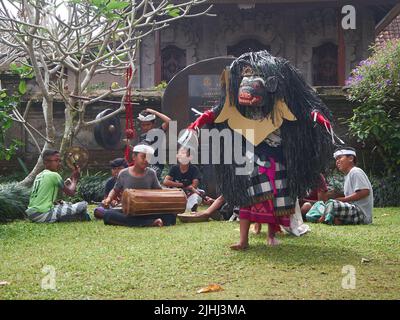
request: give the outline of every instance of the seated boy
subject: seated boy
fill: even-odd
[[[111,161],[110,160],[111,172],[111,176],[107,181],[105,187],[105,191],[104,198],[105,200],[112,189],[113,189],[120,171],[128,167],[128,165],[127,161],[123,158],[117,158]],[[94,209],[94,216],[99,219],[102,219],[104,214],[104,207],[100,206]],[[118,198],[112,202],[110,206],[114,207],[120,203],[119,199]]]
[[[61,168],[61,160],[60,153],[55,150],[44,150],[42,157],[45,169],[37,175],[34,181],[31,193],[28,207],[26,213],[32,222],[45,222],[49,223],[58,222],[81,221],[89,221],[90,217],[87,212],[87,202],[83,201],[74,204],[68,203],[55,204],[60,189],[69,196],[75,195],[76,188],[80,175],[80,170],[78,166],[73,170],[71,177],[64,182],[61,176],[57,173]]]
[[[154,149],[147,145],[141,144],[134,147],[132,158],[134,162],[134,165],[122,170],[119,174],[114,187],[103,202],[104,207],[108,208],[112,202],[114,200],[126,189],[162,189],[154,170],[148,167],[149,164],[147,158],[148,157],[154,154]],[[103,221],[107,225],[117,225],[133,227],[134,226],[157,226],[161,227],[165,225],[172,225],[176,224],[176,214],[155,214],[139,216],[128,216],[124,214],[119,210],[113,209],[108,209],[104,211]]]
[[[329,223],[336,224],[368,224],[372,223],[373,197],[373,192],[371,184],[367,176],[364,171],[356,166],[357,162],[355,149],[348,147],[335,150],[334,155],[337,168],[345,175],[344,188],[344,197],[339,197],[335,199],[329,200],[325,203],[326,207],[324,213],[319,220],[319,222],[329,222],[328,219],[333,220]]]
[[[198,206],[202,203],[204,195],[204,190],[198,189],[200,174],[199,169],[194,165],[190,163],[192,158],[189,153],[188,149],[181,147],[178,151],[177,157],[178,161],[178,164],[171,167],[169,172],[164,181],[164,185],[168,187],[173,187],[182,188],[187,196],[187,204],[186,211],[196,211]],[[206,199],[207,202],[211,199]]]

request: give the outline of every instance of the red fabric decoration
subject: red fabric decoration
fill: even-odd
[[[201,115],[191,124],[189,125],[188,129],[202,128],[205,124],[207,124],[212,123],[215,119],[215,115],[213,111],[211,110],[207,110]]]
[[[131,102],[131,88],[130,86],[128,87],[129,82],[133,75],[132,68],[130,65],[126,73],[126,79],[127,93],[125,99],[126,121],[126,128],[125,132],[126,134],[127,144],[125,148],[125,158],[129,163],[130,153],[130,147],[129,140],[134,138],[136,135],[133,118],[133,106]]]
[[[321,125],[323,125],[329,130],[331,129],[331,125],[329,121],[329,120],[326,119],[320,112],[316,111],[312,111],[311,114],[313,121],[315,118],[317,122]]]
[[[129,139],[133,139],[135,136],[135,131],[131,129],[127,129],[126,132],[126,137]]]

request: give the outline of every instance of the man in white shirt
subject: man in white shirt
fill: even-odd
[[[337,168],[345,175],[344,188],[344,197],[340,197],[327,201],[324,215],[321,217],[320,222],[324,222],[330,218],[334,224],[368,224],[372,223],[373,196],[373,190],[370,182],[364,171],[356,166],[357,162],[355,149],[348,147],[335,150],[334,155]]]

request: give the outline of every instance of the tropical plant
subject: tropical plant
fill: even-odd
[[[399,173],[384,177],[371,177],[370,180],[373,188],[374,194],[374,207],[396,207],[400,206],[400,196],[399,198],[400,190],[400,173]]]
[[[348,121],[350,133],[358,139],[358,141],[374,145],[373,151],[377,151],[380,158],[383,162],[387,173],[391,173],[395,171],[400,164],[400,40],[395,40],[387,43],[385,47],[373,47],[374,52],[371,57],[361,62],[359,66],[353,70],[351,76],[346,83],[349,87],[348,94],[348,99],[355,103],[354,114]]]
[[[344,175],[335,171],[326,176],[326,181],[330,188],[331,189],[337,193],[343,193],[344,179]]]
[[[30,188],[25,187],[17,184],[14,182],[0,185],[0,223],[5,223],[17,219],[25,219],[25,211],[27,207],[29,202],[30,192]]]
[[[110,176],[110,172],[99,171],[97,172],[87,171],[84,173],[82,173],[77,185],[76,192],[74,196],[65,196],[63,197],[65,201],[70,202],[87,201],[88,203],[92,203],[101,202],[104,198],[105,189],[105,185]]]
[[[8,143],[7,144],[6,138],[6,134],[7,130],[11,127],[13,123],[13,119],[11,115],[13,110],[19,103],[19,96],[8,96],[5,90],[0,90],[0,160],[10,160],[11,158],[22,144],[21,142],[15,139]]]
[[[97,174],[91,175],[82,176],[79,181],[77,188],[77,196],[81,197],[81,199],[86,201],[90,203],[93,202],[98,202],[102,201],[104,197],[105,187],[106,182],[109,177],[109,173],[98,172]]]

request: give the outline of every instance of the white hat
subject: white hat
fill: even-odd
[[[338,156],[343,155],[351,155],[356,156],[356,152],[354,150],[346,149],[342,149],[335,151],[333,155],[334,158],[336,159]]]
[[[153,155],[154,153],[154,149],[150,146],[143,144],[139,144],[135,146],[134,145],[133,152],[137,152],[142,153],[149,154]]]
[[[149,114],[145,116],[144,116],[141,114],[139,114],[138,119],[141,121],[152,121],[156,119],[156,116],[153,114]]]

